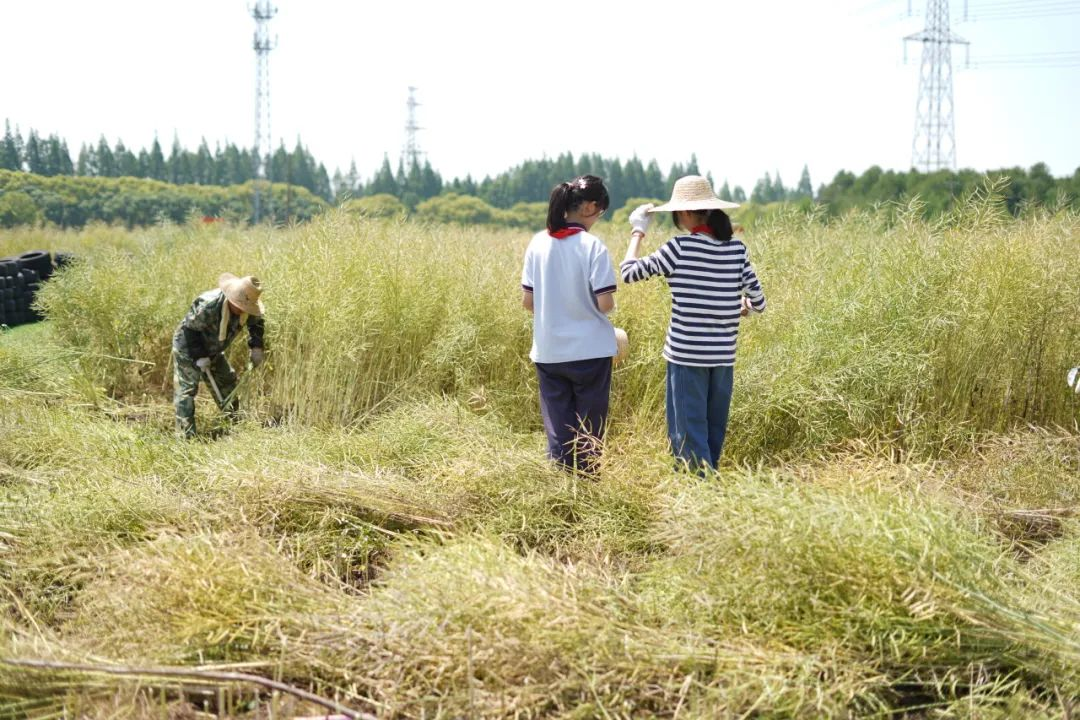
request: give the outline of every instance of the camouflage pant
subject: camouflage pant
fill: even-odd
[[[201,371],[188,356],[173,351],[174,379],[174,401],[177,432],[186,437],[194,437],[196,433],[195,422],[195,399],[200,381],[205,379]],[[237,377],[223,355],[217,354],[211,358],[210,373],[216,383],[222,399],[228,399],[227,404],[223,405],[220,399],[215,396],[215,400],[221,409],[235,420],[238,412],[238,399],[230,396],[236,388]],[[213,394],[212,386],[209,391]]]

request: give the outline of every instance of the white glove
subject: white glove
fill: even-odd
[[[638,232],[645,234],[650,226],[652,218],[649,211],[655,206],[651,203],[638,206],[630,215],[629,220],[632,227],[632,232]]]
[[[250,358],[253,369],[261,365],[264,359],[264,349],[256,347],[250,349]]]
[[[203,357],[196,360],[195,364],[200,370],[204,371],[208,371],[210,367],[211,363],[211,359],[208,357]]]

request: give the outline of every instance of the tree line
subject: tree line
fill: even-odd
[[[18,127],[13,128],[6,120],[4,134],[0,142],[0,170],[21,170],[46,177],[63,176],[114,178],[124,177],[143,178],[181,185],[232,186],[250,182],[254,175],[254,151],[228,142],[211,150],[205,138],[195,150],[184,149],[176,137],[167,156],[156,136],[150,147],[134,151],[118,139],[112,146],[103,135],[96,144],[81,146],[74,161],[66,141],[54,134],[43,136],[31,128],[24,139]],[[327,201],[333,200],[334,192],[325,166],[317,161],[299,139],[291,152],[282,144],[267,158],[268,177],[271,182],[298,186]]]
[[[1015,216],[1030,206],[1055,207],[1065,205],[1080,209],[1080,167],[1072,175],[1055,178],[1046,163],[1037,163],[1027,169],[1021,167],[1005,168],[981,172],[969,169],[957,171],[945,170],[928,173],[916,171],[898,172],[874,166],[858,176],[848,171],[839,171],[831,182],[820,187],[814,199],[827,207],[830,213],[839,214],[853,208],[907,201],[917,196],[924,205],[924,216],[933,217],[949,211],[968,194],[982,186],[988,180],[1009,179],[1003,190],[1003,199],[1008,210]]]
[[[250,222],[253,214],[253,182],[224,186],[187,184],[181,185],[144,178],[125,177],[121,178],[54,176],[0,169],[0,228],[45,222],[61,227],[81,227],[90,222],[124,225],[130,227],[151,225],[164,221],[183,223],[193,219],[208,222],[223,220],[234,222]],[[260,182],[262,205],[272,221],[279,224],[308,220],[327,208],[327,203],[304,188],[286,184]]]
[[[617,208],[633,197],[667,198],[675,180],[686,174],[702,174],[695,155],[686,163],[674,163],[665,175],[655,160],[644,162],[635,156],[624,162],[617,158],[605,158],[597,154],[583,154],[576,158],[568,152],[556,157],[528,160],[504,172],[477,180],[468,175],[445,182],[426,159],[422,165],[417,158],[406,164],[404,160],[399,160],[396,171],[392,168],[389,158],[385,156],[379,169],[365,182],[360,179],[354,163],[347,174],[335,173],[335,184],[338,200],[380,195],[393,195],[412,211],[422,202],[446,193],[478,198],[492,208],[506,210],[522,203],[546,202],[554,185],[579,175],[591,174],[603,177],[611,195],[611,206]],[[731,191],[724,191],[746,199],[746,195],[740,186]]]
[[[284,204],[274,214],[296,219],[308,211],[305,198],[298,213],[287,209],[292,187],[301,187],[317,198],[378,214],[408,213],[470,222],[522,225],[534,222],[554,185],[580,174],[603,176],[611,193],[612,209],[619,209],[632,200],[665,200],[679,176],[702,173],[713,182],[710,172],[703,172],[694,154],[686,163],[675,162],[665,174],[655,160],[607,158],[597,154],[564,153],[552,158],[530,159],[494,176],[443,179],[427,160],[398,161],[395,171],[387,155],[368,180],[361,178],[354,161],[346,174],[337,169],[332,180],[299,139],[291,152],[281,145],[268,159],[271,181],[284,187]],[[1008,177],[1004,201],[1014,215],[1029,205],[1080,204],[1080,168],[1071,176],[1055,178],[1043,162],[1026,169],[1017,167],[986,172],[942,170],[934,173],[883,170],[875,165],[860,175],[844,170],[814,191],[807,166],[793,187],[786,187],[778,172],[760,177],[749,193],[725,179],[717,191],[721,198],[756,206],[750,214],[759,217],[761,209],[778,203],[823,204],[832,215],[853,208],[920,198],[927,217],[949,211],[960,199],[990,178]],[[254,171],[252,151],[229,143],[211,150],[204,139],[195,151],[185,150],[176,138],[167,157],[156,138],[149,149],[131,151],[119,140],[112,146],[103,138],[94,146],[83,145],[73,162],[66,142],[54,134],[44,138],[32,129],[25,138],[7,122],[0,146],[0,170],[18,170],[45,177],[66,176],[92,178],[143,178],[171,184],[222,187],[249,185]],[[134,220],[95,208],[82,209],[61,224],[74,224],[110,216],[126,223],[141,223],[148,213],[141,209]],[[37,202],[39,218],[49,220],[59,212],[52,201],[47,206]],[[185,204],[173,202],[165,216],[175,216]],[[229,216],[244,217],[251,214],[234,207]],[[144,198],[149,195],[140,185],[139,194]]]

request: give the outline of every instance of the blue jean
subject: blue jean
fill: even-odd
[[[611,356],[593,359],[556,363],[536,363],[539,387],[541,413],[548,441],[548,455],[564,468],[591,473],[595,471],[608,414],[612,363]]]
[[[716,468],[721,454],[725,437],[733,386],[733,366],[696,367],[667,362],[666,410],[669,438],[676,459],[687,464],[693,470],[700,473],[706,468]]]

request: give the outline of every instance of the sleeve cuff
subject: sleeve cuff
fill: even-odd
[[[612,285],[606,287],[594,290],[594,295],[601,295],[614,293],[617,289],[617,285]]]

